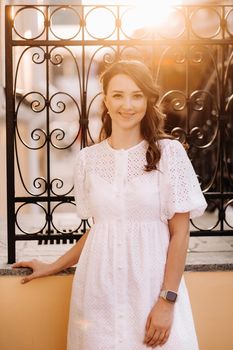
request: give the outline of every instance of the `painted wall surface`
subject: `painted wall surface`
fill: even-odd
[[[3,276],[0,277],[0,350],[65,350],[66,346],[66,337],[70,295],[71,289],[72,275],[68,276],[54,276],[36,280],[24,285],[20,284],[21,277]]]
[[[193,311],[194,318],[200,346],[200,350],[233,350],[233,271],[227,272],[195,272],[185,273],[185,278],[189,293]]]
[[[65,350],[66,346],[66,336],[71,288],[72,276],[54,276],[41,279],[35,280],[25,285],[20,284],[21,277],[11,276],[0,276],[0,350]],[[185,278],[189,292],[198,336],[201,350],[233,350],[233,272],[185,272]]]

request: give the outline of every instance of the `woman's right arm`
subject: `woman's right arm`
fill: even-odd
[[[13,268],[22,267],[27,267],[33,270],[32,274],[24,277],[21,281],[22,283],[26,283],[36,278],[52,275],[57,273],[67,268],[77,264],[83,248],[89,233],[89,229],[79,240],[76,244],[63,255],[52,263],[45,263],[41,261],[34,259],[31,261],[24,261],[18,262],[12,265]]]

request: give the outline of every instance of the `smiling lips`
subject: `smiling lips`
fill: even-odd
[[[119,112],[120,116],[125,119],[129,119],[134,116],[134,113],[123,113]]]

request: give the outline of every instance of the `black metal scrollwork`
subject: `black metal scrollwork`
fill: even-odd
[[[53,168],[54,159],[67,163],[63,168],[72,174],[73,156],[77,149],[97,141],[93,125],[100,125],[102,91],[96,80],[103,68],[121,58],[133,58],[141,60],[149,66],[156,82],[161,88],[160,106],[166,114],[165,129],[185,145],[191,159],[208,202],[208,211],[213,212],[211,224],[206,228],[196,220],[192,220],[192,235],[231,235],[233,226],[231,215],[233,196],[233,112],[233,9],[232,5],[204,5],[174,6],[166,16],[175,20],[167,20],[166,27],[144,23],[137,17],[138,21],[133,20],[135,5],[88,5],[84,6],[52,5],[7,6],[6,11],[8,18],[6,22],[7,55],[6,62],[7,79],[6,84],[7,101],[8,163],[8,217],[9,263],[15,260],[15,242],[19,239],[51,240],[78,239],[90,224],[90,218],[65,228],[58,219],[60,211],[74,209],[73,184],[68,181],[66,175],[59,174]],[[23,221],[28,213],[34,213],[38,221],[32,229]],[[104,21],[104,26],[95,26],[96,19],[100,20],[100,14]],[[30,171],[25,171],[25,161],[30,165]],[[14,194],[16,179],[20,179]],[[22,20],[30,15],[30,22]]]

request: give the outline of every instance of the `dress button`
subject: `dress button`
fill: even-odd
[[[122,267],[120,266],[117,267],[119,268],[117,269],[122,270]]]

